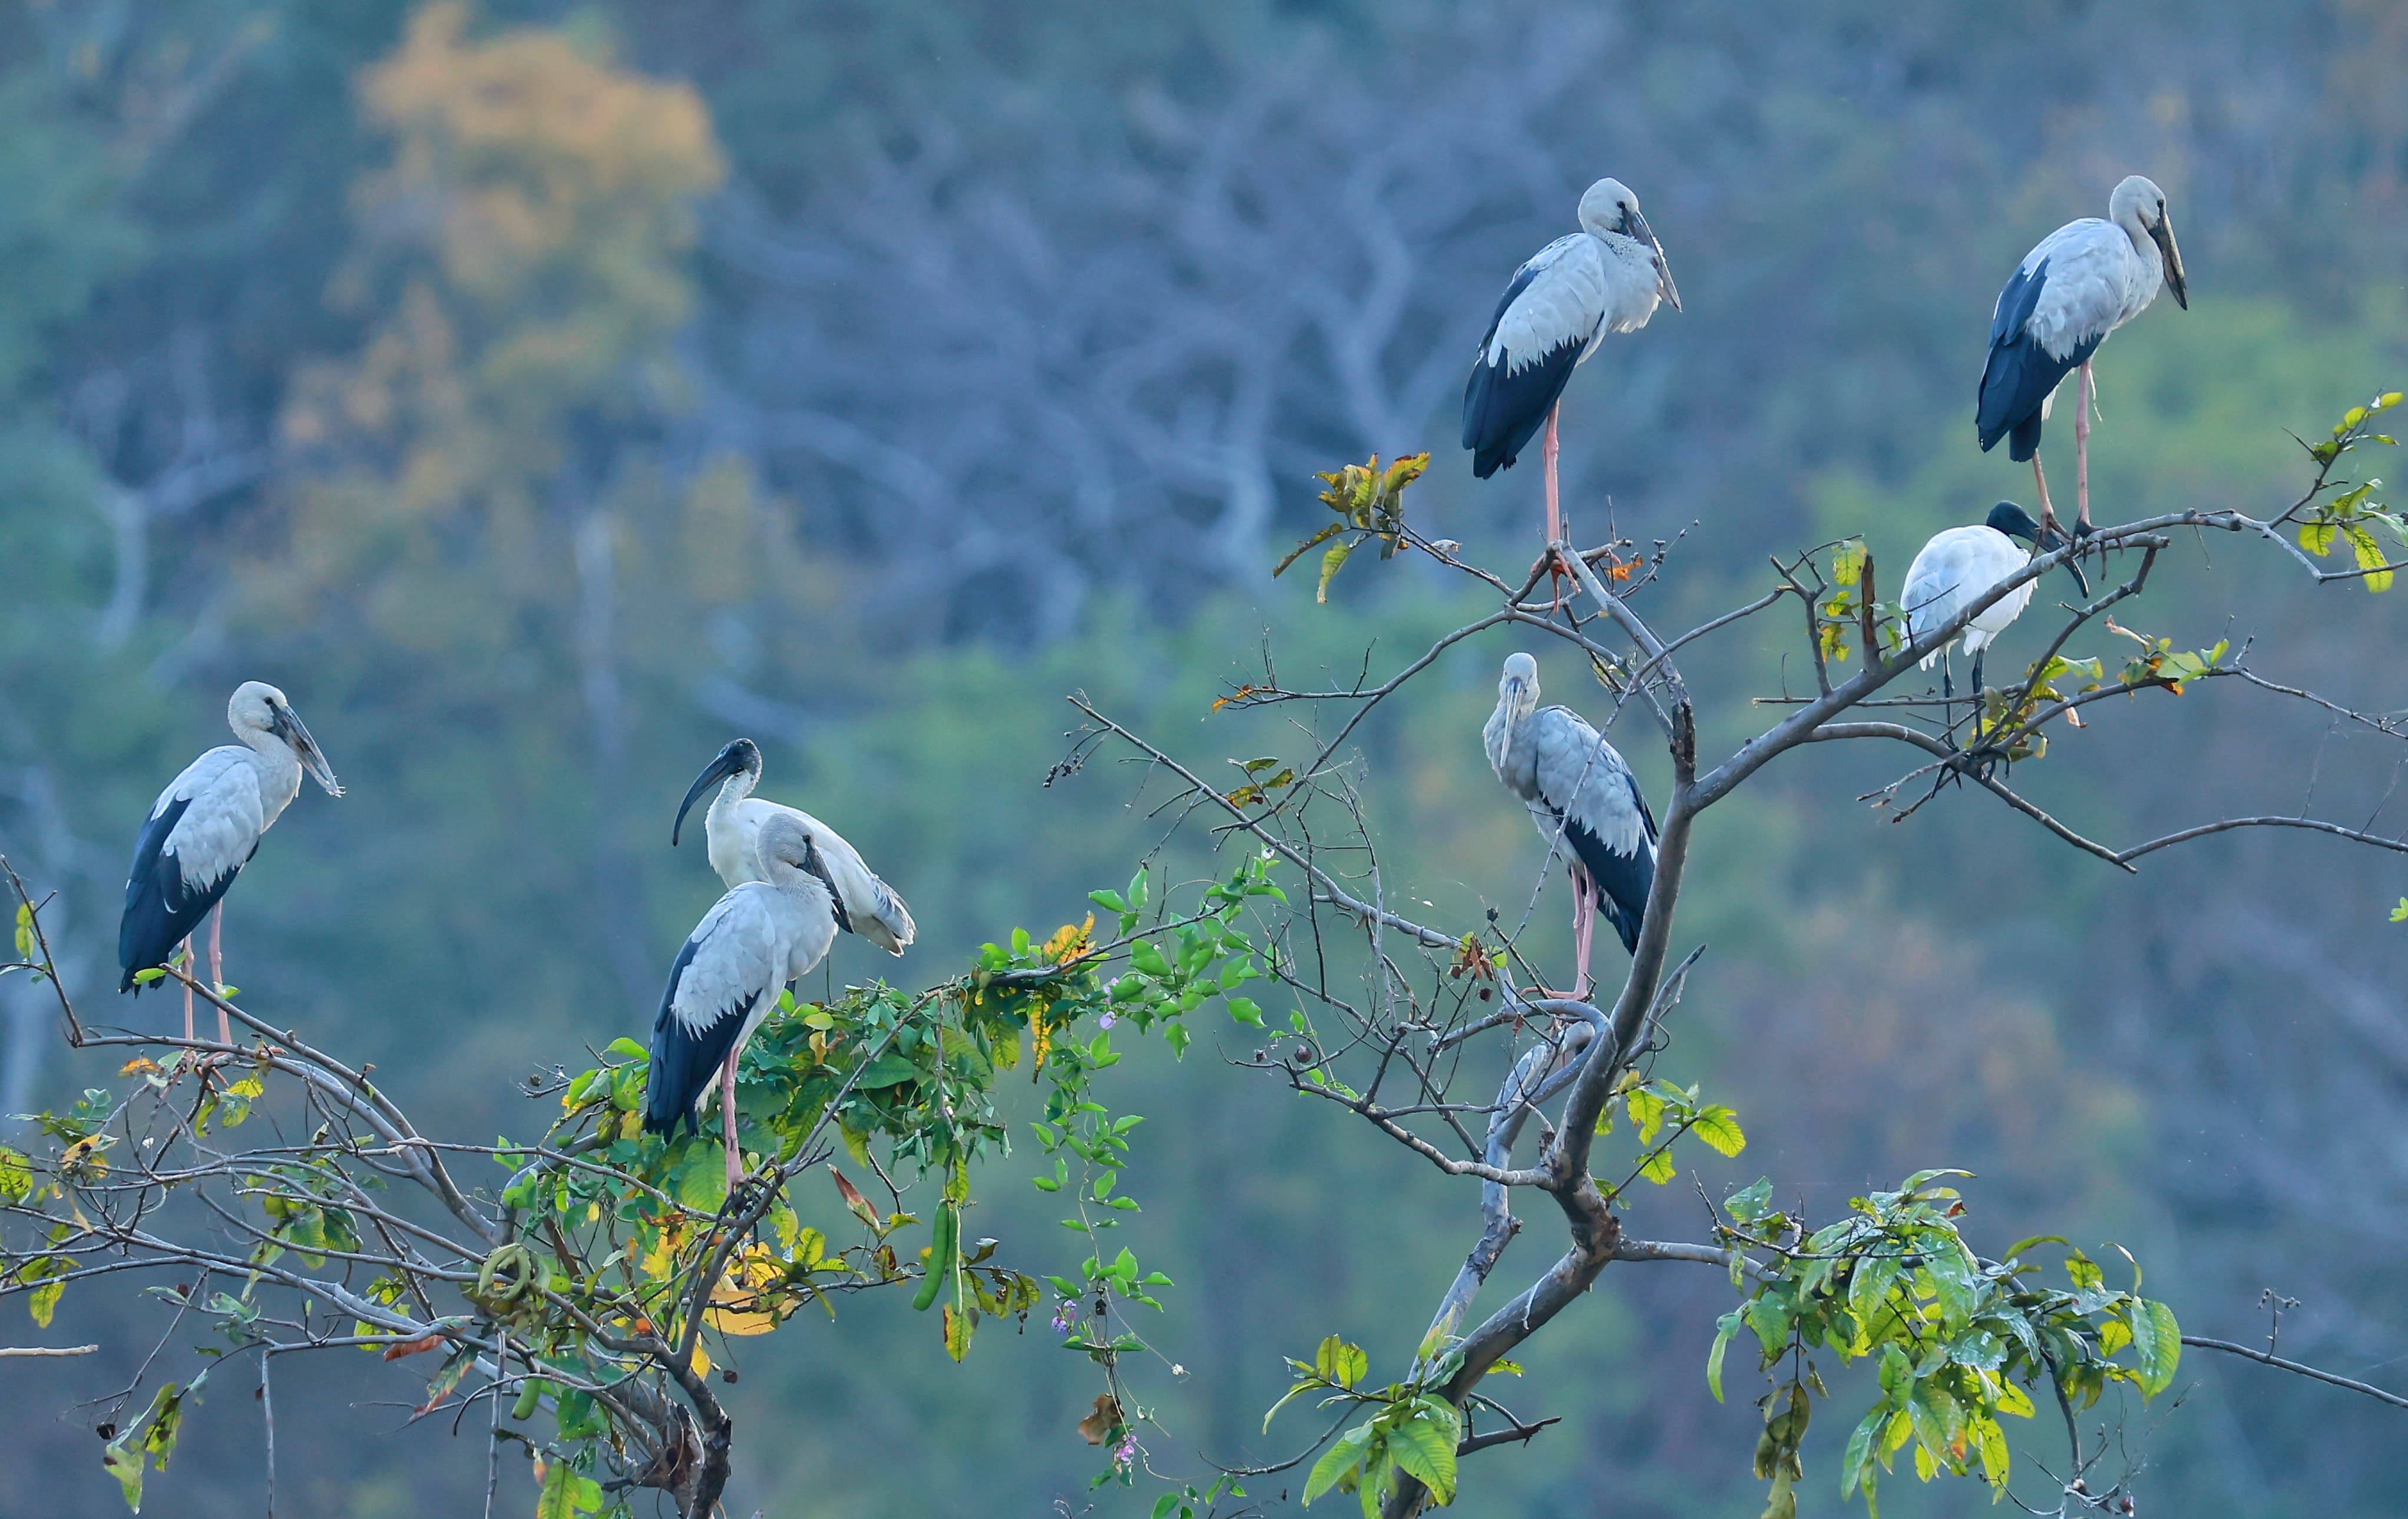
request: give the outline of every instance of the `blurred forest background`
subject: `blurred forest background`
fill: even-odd
[[[1894,577],[1926,534],[2029,493],[2028,471],[1973,449],[1971,406],[1994,292],[2025,248],[2137,169],[2167,186],[2193,282],[2104,351],[2094,464],[2100,517],[2287,501],[2305,474],[2290,439],[2408,374],[2408,10],[2393,3],[1883,4],[693,0],[680,6],[367,0],[15,0],[0,8],[0,849],[43,891],[87,1017],[167,1020],[168,998],[115,999],[114,915],[136,823],[250,677],[286,688],[351,791],[300,798],[230,902],[226,956],[248,1004],[378,1069],[429,1129],[478,1137],[538,1125],[513,1079],[647,1026],[671,953],[719,884],[666,831],[686,779],[734,734],[764,743],[770,794],[831,819],[910,899],[924,937],[900,966],[848,939],[832,974],[933,982],[983,940],[1074,918],[1156,838],[1125,766],[1040,787],[1081,687],[1201,762],[1303,747],[1268,715],[1206,716],[1273,638],[1284,674],[1395,658],[1464,609],[1426,566],[1357,564],[1324,608],[1268,565],[1320,518],[1312,470],[1433,447],[1412,511],[1476,559],[1519,566],[1537,552],[1537,466],[1477,486],[1453,443],[1462,375],[1498,288],[1607,172],[1641,196],[1688,302],[1591,364],[1566,402],[1566,501],[1582,537],[1685,537],[1653,608],[1673,628],[1759,591],[1766,553],[1861,531]],[[2154,857],[2128,878],[1962,793],[1893,828],[1850,798],[1888,776],[1870,756],[1805,754],[1706,820],[1678,938],[1709,941],[1667,1068],[1741,1108],[1755,1144],[1710,1182],[1768,1175],[1825,1211],[1921,1165],[1969,1167],[1978,1240],[2050,1226],[2132,1247],[2191,1332],[2256,1338],[2265,1287],[2296,1297],[2286,1354],[2408,1385],[2408,930],[2384,921],[2404,876],[2394,857],[2259,829]],[[1116,1106],[1148,1113],[1132,1176],[1147,1262],[1168,1268],[1168,1470],[1286,1454],[1258,1427],[1292,1354],[1337,1329],[1397,1368],[1475,1230],[1473,1196],[1369,1133],[1226,1068],[1208,1037],[1178,1066],[1149,1045],[1120,1068]],[[933,1324],[883,1297],[761,1343],[742,1369],[734,1514],[1140,1513],[1152,1499],[1087,1489],[1083,1375],[1039,1324],[949,1362]],[[1727,1289],[1711,1271],[1619,1267],[1536,1353],[1517,1404],[1566,1423],[1481,1464],[1468,1509],[1531,1516],[1754,1513],[1752,1392],[1713,1404],[1700,1365]],[[2236,809],[2398,822],[2391,753],[2220,684],[2115,707],[2016,779],[2088,834],[2122,843]],[[2158,1512],[2332,1516],[2408,1512],[2396,1411],[2194,1353],[2182,1406],[2134,1426]],[[1541,849],[1478,750],[1506,635],[1471,642],[1358,736],[1390,872],[1456,922],[1525,896]],[[2184,540],[2126,622],[2187,647],[2255,638],[2258,668],[2396,711],[2407,595],[2312,586],[2271,548]],[[404,1421],[423,1374],[337,1354],[279,1372],[280,1472],[292,1512],[351,1519],[473,1512],[483,1445]],[[122,1511],[78,1401],[123,1385],[170,1314],[123,1287],[78,1287],[46,1339],[105,1352],[0,1373],[0,1512],[100,1517]],[[153,1505],[194,1519],[257,1512],[260,1432],[245,1373],[211,1385]],[[0,985],[0,1111],[23,1111],[115,1075],[62,1049],[42,993]],[[1755,624],[1689,670],[1713,744],[1752,732],[1796,630]],[[995,1174],[982,1227],[1039,1271],[1068,1253],[1039,1197]],[[1698,1237],[1686,1178],[1638,1210],[1642,1233]],[[1962,1512],[1978,1490],[1890,1484],[1891,1512]],[[1833,1460],[1811,1448],[1804,1513],[1842,1513]],[[1548,666],[1554,695],[1597,705],[1578,668]],[[1659,788],[1664,756],[1634,729],[1623,748]]]

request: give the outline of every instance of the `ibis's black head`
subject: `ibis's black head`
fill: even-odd
[[[2015,503],[2001,500],[1993,508],[1985,520],[1987,525],[1996,531],[2031,545],[2038,552],[2051,552],[2062,547],[2068,541],[2062,531],[2052,526],[2044,528]],[[2086,597],[2089,595],[2086,577],[2078,561],[2070,557],[2065,566]]]
[[[1985,521],[1989,527],[2013,538],[2018,539],[2038,548],[2042,542],[2042,527],[2018,505],[2010,501],[2000,501],[1990,511]],[[2061,540],[2062,535],[2050,535]]]
[[[695,780],[681,802],[672,832],[672,844],[675,848],[680,842],[683,819],[698,798],[712,787],[734,776],[746,776],[756,781],[762,770],[762,759],[757,745],[748,738],[739,738],[724,746]]]

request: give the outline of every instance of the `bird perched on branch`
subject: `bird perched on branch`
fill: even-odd
[[[120,931],[121,992],[139,992],[138,972],[165,965],[211,910],[210,969],[212,985],[223,985],[222,957],[222,898],[264,836],[297,795],[305,770],[332,797],[344,794],[325,757],[280,689],[248,681],[236,688],[227,706],[227,722],[241,744],[210,749],[195,759],[159,795],[138,836],[128,878]],[[184,1008],[186,1039],[194,1039],[192,998],[187,987]],[[220,1009],[221,1041],[231,1042],[230,1022]]]
[[[693,782],[680,808],[672,834],[673,848],[678,844],[684,817],[700,795],[715,782],[721,786],[705,815],[706,850],[711,866],[729,887],[769,879],[757,867],[756,852],[758,833],[768,820],[781,815],[798,821],[812,839],[833,894],[838,925],[899,956],[911,943],[917,930],[905,903],[882,879],[868,869],[856,849],[825,824],[801,810],[752,796],[764,768],[758,745],[742,737],[724,746]]]
[[[1980,596],[2024,567],[2033,555],[2016,540],[2037,549],[2056,549],[2066,540],[2058,528],[2035,523],[2016,503],[2000,501],[1983,523],[1945,529],[1926,542],[1909,567],[1899,601],[1912,642],[1948,623]],[[2030,601],[2036,582],[2027,581],[1992,603],[1965,625],[1959,640],[1973,662],[1973,691],[1983,691],[1983,657],[1987,646],[2017,618]],[[1936,661],[1942,664],[1943,697],[1953,696],[1953,681],[1944,658],[1950,644],[1944,643],[1924,655],[1919,666],[1928,670]],[[2070,559],[2066,566],[2087,595],[2086,578]]]
[[[1587,721],[1565,706],[1541,708],[1537,664],[1530,653],[1516,652],[1503,665],[1498,706],[1483,728],[1484,748],[1497,776],[1525,805],[1552,849],[1566,849],[1573,893],[1577,996],[1589,996],[1588,964],[1594,920],[1600,911],[1610,920],[1627,951],[1635,950],[1656,872],[1657,830],[1634,776],[1618,752]]]
[[[731,1192],[743,1175],[736,1119],[736,1076],[742,1045],[779,1003],[782,990],[815,967],[830,949],[838,924],[826,858],[810,828],[796,816],[781,810],[762,821],[755,838],[754,856],[759,878],[733,887],[707,912],[683,945],[672,967],[652,1035],[644,1127],[669,1136],[681,1119],[690,1132],[698,1132],[695,1107],[718,1073],[728,1180]]]
[[[1556,473],[1559,399],[1573,370],[1595,351],[1604,335],[1643,328],[1661,301],[1682,308],[1662,249],[1628,188],[1607,178],[1590,186],[1578,206],[1579,231],[1554,240],[1517,269],[1495,309],[1464,395],[1461,444],[1474,453],[1474,475],[1484,480],[1511,466],[1543,423],[1547,543],[1562,539]]]
[[[2094,385],[2092,357],[2109,335],[2148,308],[2162,283],[2186,310],[2186,279],[2162,191],[2150,179],[2134,174],[2120,182],[2111,195],[2107,219],[2083,218],[2059,228],[2028,252],[1998,297],[1977,408],[1977,438],[1985,453],[2005,437],[2013,461],[2032,463],[2043,526],[2057,525],[2037,451],[2055,393],[2069,372],[2080,369],[2076,424],[2078,535],[2088,534],[2086,445]]]

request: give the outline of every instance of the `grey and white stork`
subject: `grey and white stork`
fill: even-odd
[[[1582,715],[1561,705],[1541,708],[1537,663],[1526,652],[1510,654],[1503,664],[1498,706],[1483,728],[1484,748],[1493,769],[1507,789],[1522,799],[1552,850],[1570,845],[1568,867],[1575,895],[1576,996],[1589,996],[1588,960],[1595,916],[1602,910],[1628,950],[1635,950],[1656,872],[1657,827],[1634,776],[1619,752]]]
[[[763,821],[754,842],[759,877],[725,893],[695,927],[673,965],[652,1031],[644,1125],[651,1132],[671,1135],[681,1119],[690,1132],[698,1132],[695,1108],[718,1073],[729,1189],[733,1192],[742,1176],[736,1111],[736,1072],[743,1044],[779,1002],[782,990],[818,966],[833,943],[838,924],[825,860],[809,826],[782,811]]]
[[[2043,526],[2057,525],[2037,451],[2056,391],[2070,371],[2080,369],[2076,422],[2078,536],[2089,533],[2086,449],[2094,388],[2092,357],[2110,334],[2145,310],[2162,284],[2186,310],[2186,279],[2161,190],[2148,179],[2134,174],[2120,181],[2111,195],[2107,219],[2083,218],[2059,228],[2028,252],[1998,297],[1977,408],[1977,435],[1984,452],[2007,437],[2013,461],[2032,463]]]
[[[332,797],[344,794],[324,755],[280,690],[264,682],[247,681],[236,688],[227,706],[227,722],[241,744],[210,749],[194,760],[159,795],[138,836],[126,885],[120,934],[121,992],[139,992],[138,972],[165,965],[214,909],[209,946],[211,984],[222,985],[222,900],[266,831],[296,796],[305,771]],[[194,1037],[190,988],[184,996],[185,1038]],[[229,1021],[220,1010],[221,1042],[232,1042]]]
[[[2037,523],[2016,503],[2000,501],[1982,523],[1945,529],[1929,539],[1917,553],[1908,570],[1899,600],[1911,641],[1916,641],[1950,622],[1975,600],[2025,566],[2036,549],[2059,547],[2065,539],[2057,528]],[[1972,661],[1973,689],[1977,697],[1983,689],[1983,658],[1987,646],[2019,617],[2032,597],[2035,582],[2028,580],[1993,602],[1966,624],[1958,640]],[[1919,666],[1942,666],[1944,697],[1953,696],[1953,680],[1945,660],[1949,642],[1926,653]],[[2071,559],[2066,566],[2087,595],[2086,578]]]
[[[1628,188],[1608,178],[1590,186],[1578,206],[1579,231],[1554,240],[1517,269],[1498,303],[1465,389],[1461,445],[1474,453],[1473,473],[1482,480],[1511,466],[1542,423],[1548,544],[1562,538],[1556,476],[1559,400],[1573,370],[1594,353],[1606,334],[1634,332],[1647,323],[1660,301],[1682,308],[1664,252]]]
[[[759,868],[756,858],[758,832],[771,817],[784,816],[800,822],[813,840],[834,896],[838,925],[899,956],[911,943],[917,931],[905,903],[881,878],[868,869],[856,849],[826,824],[796,809],[752,796],[764,768],[758,745],[742,737],[726,744],[697,777],[682,800],[672,833],[673,848],[678,844],[684,817],[700,795],[716,782],[720,787],[705,816],[706,851],[711,866],[729,887],[768,879]]]

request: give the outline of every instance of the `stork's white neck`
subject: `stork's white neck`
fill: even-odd
[[[280,735],[260,728],[236,726],[234,731],[251,752],[259,778],[265,824],[272,824],[297,795],[303,775],[302,765],[291,747]]]

